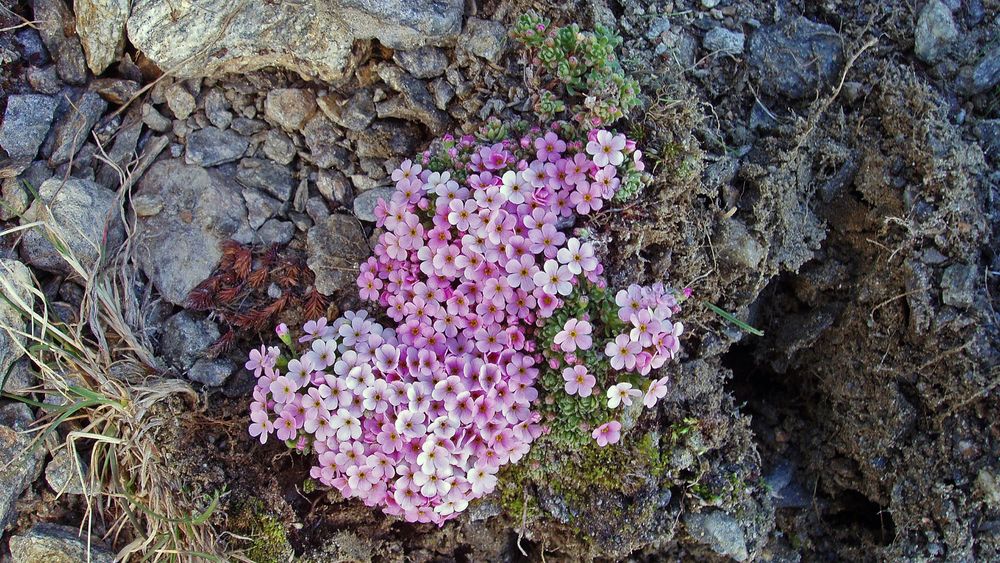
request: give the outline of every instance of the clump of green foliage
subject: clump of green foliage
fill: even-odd
[[[598,23],[592,31],[582,31],[577,24],[552,28],[550,21],[531,11],[521,17],[511,32],[511,36],[531,50],[532,63],[542,71],[541,82],[550,85],[541,89],[535,110],[543,120],[552,120],[569,109],[573,120],[591,126],[608,125],[627,115],[631,109],[639,105],[637,82],[626,75],[615,53],[622,40],[614,31]],[[582,102],[567,107],[565,99],[582,98]]]
[[[286,530],[279,518],[267,511],[264,502],[258,499],[249,499],[239,503],[230,518],[230,527],[236,534],[249,538],[244,547],[244,554],[249,560],[259,563],[278,563],[289,561],[293,555],[294,551],[288,539]]]

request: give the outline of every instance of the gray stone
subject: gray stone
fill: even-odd
[[[29,65],[36,66],[44,65],[50,63],[50,58],[39,33],[35,28],[28,27],[18,30],[14,35],[15,40],[24,59]]]
[[[322,293],[328,295],[341,290],[351,290],[355,285],[358,268],[363,261],[367,259],[371,252],[366,238],[356,218],[346,215],[331,215],[322,222],[317,224],[308,231],[307,242],[307,265],[316,274],[315,286]]]
[[[0,465],[0,531],[6,530],[14,521],[16,517],[15,503],[20,495],[34,480],[40,472],[43,452],[41,448],[32,448],[35,436],[27,432],[33,421],[32,411],[24,403],[7,403],[0,406],[0,460],[4,460]],[[13,552],[14,538],[10,540]]]
[[[251,188],[246,188],[241,191],[247,206],[249,223],[252,228],[257,229],[263,225],[267,220],[273,217],[281,210],[282,202],[264,194],[259,190]]]
[[[185,161],[189,164],[193,164],[206,167],[218,165],[234,161],[243,156],[249,146],[248,140],[232,129],[223,130],[215,127],[206,127],[190,134],[186,140]]]
[[[180,3],[168,0],[135,0],[127,28],[130,41],[158,66],[180,77],[215,76],[227,73],[241,73],[269,66],[280,66],[323,81],[334,81],[344,76],[355,41],[375,39],[391,49],[409,49],[454,38],[460,33],[464,8],[464,0],[304,0],[300,2],[232,2],[228,0],[207,0],[196,3]]]
[[[99,75],[112,63],[122,56],[124,49],[125,27],[130,11],[130,0],[74,0],[73,6],[76,17],[76,32],[79,37],[89,67],[95,75]]]
[[[252,230],[248,223],[246,207],[238,186],[217,171],[186,165],[177,160],[167,160],[155,163],[139,182],[136,195],[145,196],[158,205],[162,211],[150,216],[137,218],[134,242],[140,266],[166,301],[179,305],[184,303],[189,293],[215,270],[222,256],[221,243],[231,239],[244,243],[252,242]]]
[[[788,18],[775,25],[760,28],[752,34],[750,41],[750,65],[763,93],[770,96],[782,96],[795,100],[814,96],[818,89],[832,82],[840,74],[843,63],[843,46],[841,38],[831,26],[815,23],[803,17]]]
[[[7,98],[7,105],[2,126],[0,126],[0,145],[12,159],[29,161],[33,160],[50,129],[58,103],[56,99],[45,95],[30,94],[26,95],[12,95]]]
[[[37,221],[46,221],[51,229],[58,233],[68,250],[84,269],[90,270],[96,265],[101,255],[100,248],[106,253],[113,253],[124,241],[124,227],[119,214],[120,205],[115,193],[89,180],[69,178],[64,181],[60,178],[51,178],[43,183],[38,189],[39,200],[35,200],[19,221],[22,225]],[[36,227],[25,232],[22,239],[21,252],[27,262],[36,267],[51,272],[69,275],[76,273],[60,252],[55,248],[41,227]]]
[[[714,8],[719,4],[719,0],[701,0],[701,6],[705,9],[710,9]]]
[[[737,268],[753,271],[759,266],[766,256],[764,249],[758,241],[751,235],[743,222],[735,217],[730,219],[720,222],[713,240],[720,261]]]
[[[291,170],[287,167],[278,164],[265,159],[249,158],[243,158],[237,167],[236,180],[243,186],[262,190],[270,194],[282,202],[290,201],[295,184]]]
[[[231,128],[240,134],[246,136],[250,136],[266,129],[266,124],[260,120],[243,117],[236,117],[231,124]]]
[[[182,83],[175,83],[165,90],[166,103],[175,117],[180,120],[185,120],[196,110],[196,98],[186,89]]]
[[[745,38],[745,34],[731,31],[723,27],[716,27],[708,32],[704,38],[704,48],[710,52],[718,53],[735,56],[740,54],[744,51]]]
[[[101,116],[107,110],[107,104],[97,92],[87,91],[81,95],[56,127],[54,147],[48,163],[53,167],[66,163],[90,138],[90,132]]]
[[[349,181],[345,175],[338,171],[320,170],[316,179],[316,186],[321,195],[330,203],[341,205],[346,205],[350,203],[351,197],[351,186]]]
[[[142,86],[138,82],[131,80],[127,80],[107,78],[93,80],[88,87],[99,94],[102,98],[111,103],[118,105],[123,105],[137,95]]]
[[[153,130],[161,133],[166,132],[172,128],[172,122],[164,116],[153,106],[145,102],[141,108],[141,112],[143,123]]]
[[[449,64],[448,57],[442,49],[430,46],[426,46],[413,50],[399,50],[394,53],[393,60],[415,78],[422,79],[434,78],[443,74]]]
[[[287,221],[281,221],[274,219],[270,219],[263,224],[256,234],[258,241],[266,245],[272,244],[283,245],[288,244],[293,238],[296,231],[296,227],[294,223]]]
[[[330,213],[323,198],[318,196],[308,198],[305,207],[306,214],[316,223],[322,222]]]
[[[352,97],[345,101],[339,99],[333,96],[322,96],[317,100],[321,111],[335,123],[347,129],[354,131],[362,131],[371,123],[375,116],[376,112],[372,91],[368,89],[359,89]]]
[[[53,457],[46,465],[44,473],[46,481],[51,489],[58,494],[85,494],[84,482],[80,478],[81,473],[87,479],[88,468],[84,461],[75,453],[66,448],[62,448],[55,453]]]
[[[227,128],[232,122],[233,116],[229,109],[229,104],[221,91],[213,89],[206,93],[204,101],[205,113],[209,121],[215,126],[221,129]]]
[[[190,311],[185,310],[173,315],[164,323],[160,343],[160,354],[168,364],[181,371],[188,371],[199,359],[203,359],[205,351],[216,341],[220,338],[221,334],[217,325],[203,315]]]
[[[272,90],[268,92],[264,104],[265,117],[270,121],[278,125],[287,131],[292,132],[300,130],[318,109],[315,94],[310,90],[289,88]]]
[[[980,140],[980,143],[987,157],[993,159],[1000,159],[1000,119],[994,119],[992,120],[984,120],[979,122],[976,127],[976,132]]]
[[[730,557],[738,561],[746,561],[749,557],[744,532],[735,518],[722,511],[712,511],[704,513],[687,513],[683,516],[683,520],[690,536],[711,548],[715,552],[721,555]]]
[[[354,198],[353,205],[354,214],[359,220],[370,222],[375,222],[376,218],[374,211],[379,199],[383,199],[388,203],[391,199],[394,189],[390,187],[379,187],[361,193]]]
[[[31,4],[33,9],[34,20],[38,22],[37,27],[44,43],[56,64],[56,69],[60,78],[65,82],[76,85],[81,85],[85,83],[87,78],[86,60],[79,39],[72,32],[76,25],[73,15],[64,0],[32,0]]]
[[[309,149],[309,154],[303,157],[312,162],[321,169],[346,169],[350,167],[350,155],[347,149],[337,144],[341,139],[341,134],[326,117],[320,114],[311,119],[302,132],[306,145]]]
[[[654,41],[658,39],[667,31],[669,31],[671,26],[669,17],[663,16],[654,18],[649,26],[649,27],[645,34],[646,39],[650,41]]]
[[[948,7],[938,0],[930,0],[924,6],[920,13],[915,30],[915,54],[922,60],[928,63],[933,63],[937,62],[945,50],[958,37],[958,30],[953,19],[952,14]]]
[[[430,84],[430,89],[434,98],[435,106],[441,110],[445,110],[449,107],[449,103],[455,97],[456,93],[454,88],[445,78],[438,78]]]
[[[976,94],[984,92],[996,86],[1000,81],[1000,46],[997,46],[988,52],[978,64],[974,68],[972,74],[972,93]]]
[[[0,259],[0,288],[7,299],[0,300],[0,378],[4,377],[15,363],[23,356],[23,348],[27,345],[26,338],[15,331],[25,331],[25,320],[22,316],[19,309],[7,301],[20,302],[29,309],[34,306],[34,296],[28,289],[33,286],[30,270],[23,264],[15,260]]]
[[[380,120],[374,122],[357,136],[356,152],[359,157],[379,158],[386,159],[396,156],[410,157],[416,152],[423,141],[424,134],[419,126],[415,124],[396,120]]]
[[[53,95],[57,94],[63,89],[64,85],[58,75],[55,65],[51,65],[44,67],[29,67],[26,72],[29,85],[37,92],[48,95]]]
[[[104,163],[99,164],[97,183],[116,190],[122,182],[118,169],[125,170],[136,155],[136,151],[142,130],[141,109],[134,106],[127,114],[123,124],[117,130],[110,148],[107,152],[106,158],[115,165]]]
[[[975,298],[976,286],[983,281],[978,278],[976,265],[967,264],[954,264],[946,268],[942,276],[941,286],[942,290],[942,300],[945,305],[964,308],[972,306]]]
[[[472,17],[467,20],[465,29],[459,42],[460,47],[477,56],[493,63],[498,63],[507,47],[507,29],[501,22],[476,18]]]
[[[78,563],[86,561],[90,563],[111,563],[115,560],[112,553],[98,538],[91,538],[89,542],[86,537],[81,537],[78,528],[47,523],[36,523],[27,533],[11,536],[9,543],[13,563]]]
[[[295,157],[296,153],[296,149],[294,144],[285,133],[273,129],[266,132],[262,149],[266,157],[282,165],[290,164]]]
[[[29,394],[31,389],[38,384],[38,377],[36,372],[32,368],[32,363],[27,357],[23,357],[14,363],[12,367],[7,371],[0,372],[0,381],[2,381],[2,392],[14,395],[24,396]],[[4,350],[0,348],[0,355],[5,354]],[[4,362],[0,359],[0,368]],[[4,374],[6,374],[6,379],[4,380]],[[4,337],[0,335],[0,340]],[[5,346],[1,342],[0,346]]]
[[[7,221],[19,216],[27,210],[31,202],[31,190],[37,191],[38,187],[53,175],[51,170],[44,161],[36,161],[31,164],[16,177],[12,178],[5,178],[2,183],[2,203],[0,203],[0,220]]]
[[[196,361],[187,374],[188,379],[209,387],[218,387],[224,385],[233,372],[238,368],[237,363],[227,358],[217,358],[213,359],[203,358]]]

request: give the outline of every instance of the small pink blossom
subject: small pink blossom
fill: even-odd
[[[621,424],[617,421],[611,421],[595,429],[592,434],[592,438],[595,439],[600,447],[605,447],[605,446],[617,443],[620,439]]]

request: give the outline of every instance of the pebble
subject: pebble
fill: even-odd
[[[426,46],[417,49],[409,50],[399,50],[394,53],[393,60],[415,78],[426,79],[441,76],[445,71],[449,63],[447,55],[442,49],[431,46]]]
[[[141,114],[143,123],[153,130],[162,133],[169,131],[172,126],[172,121],[163,116],[152,104],[144,103],[141,108]]]
[[[294,144],[286,134],[279,130],[271,129],[266,132],[262,149],[265,155],[270,159],[280,164],[286,165],[291,163],[296,154],[296,149]]]
[[[10,157],[16,160],[32,161],[50,130],[58,103],[56,99],[44,95],[28,94],[26,95],[12,95],[7,98],[7,105],[0,131],[0,144]]]
[[[283,245],[288,244],[293,238],[296,231],[296,227],[294,223],[287,221],[282,221],[274,219],[270,219],[263,224],[257,231],[257,238],[263,244],[268,245],[272,244]]]
[[[183,85],[179,83],[175,83],[165,90],[165,94],[166,102],[171,111],[176,118],[181,120],[185,120],[193,113],[196,108],[196,101],[193,95],[185,89]]]
[[[229,105],[224,95],[221,91],[213,89],[206,93],[204,101],[205,107],[205,113],[209,121],[215,126],[221,129],[225,129],[230,126],[233,120],[233,115],[228,109]]]
[[[194,132],[187,136],[185,155],[185,159],[188,164],[193,164],[205,167],[215,166],[239,159],[246,151],[249,145],[248,140],[231,129],[223,130],[213,127],[208,127]]]
[[[237,168],[236,179],[240,184],[246,187],[259,189],[275,197],[281,202],[290,201],[295,184],[291,170],[287,167],[265,159],[251,158],[243,158]]]
[[[459,41],[459,46],[476,56],[497,64],[507,48],[507,30],[501,22],[470,17],[466,22],[465,29]]]
[[[362,131],[371,123],[375,116],[376,112],[373,92],[369,89],[363,88],[355,92],[353,96],[345,101],[341,101],[333,96],[325,96],[318,99],[318,104],[323,113],[337,125],[353,131]]]
[[[268,93],[264,103],[265,118],[278,125],[287,131],[299,131],[318,109],[315,95],[311,90],[287,88],[272,90]]]
[[[378,187],[360,193],[354,198],[353,205],[353,210],[356,217],[362,221],[375,222],[376,218],[374,211],[379,199],[382,199],[388,202],[391,198],[395,188],[387,187]]]
[[[75,102],[75,107],[70,109],[57,126],[53,151],[49,161],[50,166],[56,166],[66,163],[89,140],[91,130],[107,108],[107,103],[97,93],[88,91],[83,93]]]
[[[928,63],[936,63],[945,50],[958,36],[958,31],[952,16],[951,10],[939,0],[929,0],[920,12],[915,31],[915,54],[922,60]]]
[[[704,42],[705,49],[710,52],[718,53],[735,56],[740,54],[744,51],[745,38],[745,34],[731,31],[723,27],[716,27],[710,31],[705,35]]]

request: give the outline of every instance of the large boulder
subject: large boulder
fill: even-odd
[[[253,233],[248,221],[244,199],[237,184],[217,171],[183,163],[178,160],[166,160],[154,164],[140,181],[133,203],[137,217],[135,244],[140,265],[165,300],[175,304],[183,304],[192,289],[214,271],[222,256],[221,243],[231,239],[244,243],[252,242]]]
[[[118,198],[114,192],[89,180],[73,178],[50,178],[38,188],[39,199],[35,200],[21,218],[22,225],[38,221],[48,222],[50,228],[59,233],[69,252],[84,269],[93,269],[100,257],[102,251],[109,254],[117,250],[124,240],[124,227],[121,219]],[[39,226],[25,232],[21,247],[23,258],[31,265],[46,271],[68,275],[75,272],[62,253],[49,239],[49,232]]]
[[[464,0],[305,0],[301,2],[261,2],[221,0],[207,0],[195,3],[164,0],[135,0],[127,26],[129,41],[163,69],[181,78],[216,75],[228,72],[246,72],[268,66],[285,67],[306,76],[329,81],[342,77],[355,41],[376,39],[390,48],[406,49],[453,39],[461,31]]]

